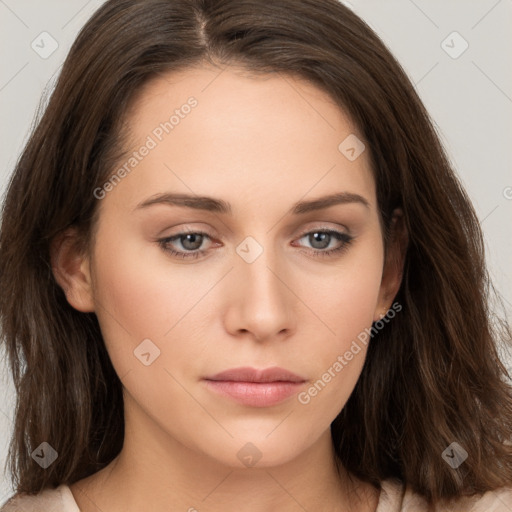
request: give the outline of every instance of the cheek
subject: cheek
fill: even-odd
[[[338,267],[323,276],[319,277],[315,287],[312,280],[309,286],[316,291],[308,298],[308,304],[325,322],[335,334],[337,341],[332,346],[340,350],[363,330],[372,324],[374,313],[378,303],[382,274],[383,259],[381,245],[369,245],[361,248],[346,257]]]
[[[148,264],[146,256],[137,244],[131,243],[128,237],[118,236],[111,232],[104,232],[101,239],[99,235],[93,266],[94,288],[96,312],[107,347],[114,363],[123,361],[123,366],[133,365],[133,350],[145,339],[150,339],[159,347],[164,334],[172,327],[173,319],[169,317],[168,312],[179,309],[183,299],[181,293],[176,293],[170,283],[163,281],[164,276],[154,265]]]
[[[377,304],[382,274],[382,263],[380,246],[376,246],[371,250],[361,251],[346,260],[343,267],[332,273],[332,278],[323,282],[307,303],[335,334],[323,336],[321,342],[310,348],[309,358],[316,377],[309,387],[298,397],[299,403],[322,411],[325,417],[334,419],[346,403],[359,378],[366,356],[374,313]]]
[[[211,272],[197,273],[191,265],[172,264],[158,249],[112,232],[104,232],[101,242],[99,236],[94,262],[94,292],[96,303],[96,311],[105,343],[113,364],[119,375],[141,365],[134,354],[143,341],[149,339],[160,352],[155,362],[157,366],[179,367],[181,362],[188,364],[197,352],[201,351],[206,340],[204,334],[207,320],[212,314],[205,314],[205,308],[211,307],[211,300],[205,297],[218,281],[218,276]]]

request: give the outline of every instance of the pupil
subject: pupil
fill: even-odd
[[[321,242],[326,240],[329,236],[330,238],[330,234],[326,233],[317,233],[319,232],[315,233],[314,232],[313,236],[316,240]],[[328,246],[329,245],[329,241],[327,240],[327,243],[325,243],[321,244],[321,247],[315,247],[318,248],[324,248]]]
[[[190,250],[194,250],[200,247],[202,239],[202,235],[192,234],[187,234],[186,236],[185,234],[185,239],[183,245],[186,248]],[[192,247],[186,245],[191,241]],[[195,239],[197,238],[198,240]]]

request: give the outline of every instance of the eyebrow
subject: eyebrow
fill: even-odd
[[[162,193],[151,197],[138,204],[135,209],[144,209],[157,204],[164,204],[174,206],[179,206],[216,213],[232,215],[232,209],[230,203],[213,197],[171,193]],[[288,212],[288,214],[299,215],[328,208],[335,205],[357,203],[364,205],[366,208],[370,208],[370,204],[365,198],[358,194],[347,192],[341,192],[306,201],[300,201],[294,204]]]

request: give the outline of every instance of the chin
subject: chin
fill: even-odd
[[[243,436],[236,436],[227,443],[216,442],[214,451],[211,446],[206,447],[205,452],[218,462],[224,465],[235,469],[252,468],[268,468],[283,465],[292,461],[308,449],[309,445],[305,440],[312,441],[306,436],[297,435],[292,436],[280,435],[274,432],[269,435],[267,430],[254,430],[253,435],[247,433]]]

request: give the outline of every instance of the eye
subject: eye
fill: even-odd
[[[158,243],[164,251],[168,253],[172,256],[184,259],[191,258],[198,258],[207,253],[209,249],[200,249],[206,239],[211,240],[211,236],[207,233],[199,231],[192,231],[179,233],[170,237],[158,240]],[[308,251],[314,256],[320,256],[325,257],[339,254],[348,248],[349,244],[353,241],[353,237],[345,233],[330,229],[323,229],[308,232],[303,234],[298,240],[305,238],[312,244],[312,250]],[[177,242],[182,248],[175,249]],[[332,242],[335,242],[334,247],[330,247]]]
[[[347,249],[351,242],[353,241],[354,237],[342,232],[330,229],[325,229],[321,230],[316,230],[303,234],[299,240],[306,238],[312,246],[312,255],[316,257],[317,256],[325,257],[337,254],[339,254]],[[331,242],[337,242],[338,244],[330,248]]]
[[[209,235],[203,232],[187,232],[179,233],[171,237],[165,238],[157,241],[163,250],[174,256],[185,259],[188,258],[197,258],[207,252],[207,250],[198,250],[202,245],[205,239],[211,239]],[[177,241],[180,243],[184,250],[176,250],[171,245]]]

